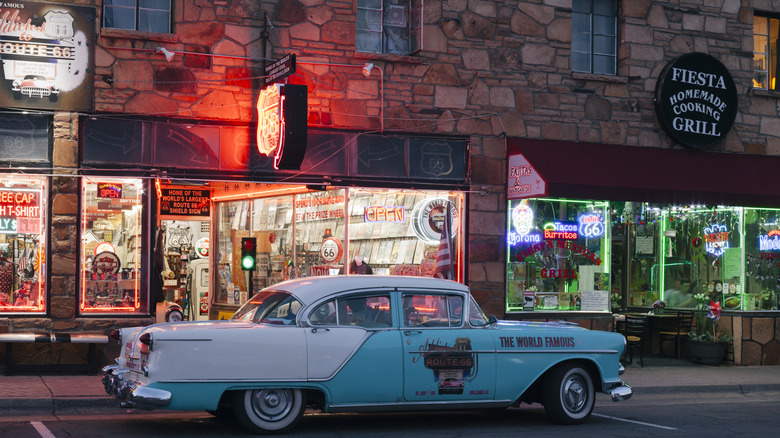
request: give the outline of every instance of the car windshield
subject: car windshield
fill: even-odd
[[[249,321],[257,323],[280,325],[295,325],[297,313],[302,304],[293,296],[287,292],[271,290],[259,292],[246,303],[232,316],[231,320],[244,321]]]

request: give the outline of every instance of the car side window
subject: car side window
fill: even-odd
[[[462,325],[462,317],[463,301],[462,297],[455,295],[411,294],[404,294],[402,298],[404,313],[404,319],[403,323],[405,327],[453,327]]]
[[[338,299],[338,325],[344,325],[359,326],[369,328],[380,328],[392,326],[390,299],[389,295],[378,295],[374,296],[361,296],[342,298]]]
[[[335,300],[330,300],[318,306],[310,315],[310,323],[313,325],[333,325],[337,323],[336,307]]]

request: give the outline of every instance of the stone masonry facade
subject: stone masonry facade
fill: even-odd
[[[356,53],[356,0],[174,0],[172,34],[156,34],[100,29],[95,51],[95,113],[139,115],[252,123],[255,100],[262,85],[263,55],[272,60],[290,52],[297,54],[297,72],[288,82],[308,85],[310,127],[468,136],[470,143],[471,189],[468,218],[468,284],[485,311],[503,317],[505,297],[506,137],[622,145],[626,147],[677,148],[657,124],[652,97],[659,73],[669,61],[687,52],[705,52],[720,60],[732,73],[739,95],[737,120],[726,140],[711,147],[714,152],[780,156],[780,93],[752,89],[753,11],[780,13],[780,2],[767,0],[618,1],[618,74],[614,77],[571,72],[571,0],[492,1],[474,0],[424,0],[423,52],[408,56]],[[95,330],[140,322],[75,318],[79,181],[63,175],[52,182],[52,244],[51,318],[8,321],[8,325],[28,324],[55,329]],[[742,321],[742,344],[734,348],[751,358],[745,364],[779,363],[777,319]],[[78,114],[55,115],[54,165],[73,170],[78,167]],[[597,329],[609,329],[606,320],[577,321]],[[367,62],[379,67],[366,78],[360,69]],[[158,50],[161,46],[176,53],[169,63]],[[99,16],[100,3],[84,0],[73,3],[96,6]],[[772,354],[752,354],[762,341],[761,350]]]

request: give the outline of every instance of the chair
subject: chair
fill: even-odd
[[[643,367],[643,355],[645,334],[645,330],[647,323],[647,315],[626,315],[623,333],[626,338],[627,344],[626,348],[629,355],[629,364],[633,363],[633,350],[637,348],[639,349],[640,366]]]
[[[677,311],[677,327],[676,331],[659,331],[660,351],[661,356],[663,356],[663,351],[664,343],[673,341],[675,344],[675,354],[676,358],[680,359],[681,346],[682,340],[687,338],[692,326],[695,312],[687,310]]]

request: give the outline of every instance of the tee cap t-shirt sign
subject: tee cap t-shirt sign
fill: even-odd
[[[678,143],[684,146],[700,149],[711,145],[725,138],[732,127],[736,116],[737,106],[737,93],[736,86],[727,68],[719,61],[710,55],[702,53],[689,53],[673,60],[663,70],[656,85],[655,108],[659,122],[667,134]]]

